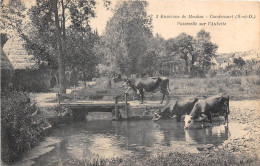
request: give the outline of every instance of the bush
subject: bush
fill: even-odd
[[[258,67],[257,71],[256,69],[256,73],[260,78],[260,67]]]
[[[31,115],[38,110],[35,104],[31,105],[29,97],[27,93],[15,91],[11,92],[9,91],[1,92],[1,139],[2,146],[1,149],[1,156],[3,161],[9,163],[18,160],[22,155],[26,151],[39,142],[42,137],[42,130],[38,126],[33,123],[35,119]]]
[[[215,70],[210,70],[209,73],[209,75],[211,78],[216,76],[217,75],[217,71]]]
[[[191,69],[190,73],[192,78],[193,77],[198,77],[202,78],[206,76],[205,71],[200,67],[195,66]]]
[[[26,69],[22,70],[15,70],[14,75],[13,73],[12,79],[11,81],[15,90],[23,91],[36,92],[41,92],[48,91],[50,87],[50,77],[48,80],[49,75],[48,75],[46,70],[44,69],[35,70],[33,69]]]
[[[231,69],[229,74],[232,76],[242,76],[243,74],[244,73],[240,70],[235,68],[233,69]]]

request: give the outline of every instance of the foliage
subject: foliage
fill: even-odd
[[[253,59],[245,61],[245,65],[243,67],[245,71],[245,74],[248,75],[252,75],[257,74],[258,69],[259,71],[259,67],[258,63],[260,62],[256,61],[258,60]]]
[[[165,50],[166,43],[165,39],[158,34],[156,34],[155,37],[150,40],[149,41],[148,48],[145,55],[144,56],[140,58],[139,65],[140,66],[139,70],[143,72],[138,72],[141,74],[145,73],[144,72],[151,76],[152,76],[156,73],[154,72],[159,72],[162,66],[160,57],[161,58],[166,56],[166,48]]]
[[[24,23],[21,18],[16,16],[22,16],[18,9],[11,6],[11,2],[9,6],[4,6],[5,16],[3,20],[5,21],[2,27],[7,28],[9,27],[5,25],[15,22],[11,25],[25,41],[25,47],[30,54],[33,54],[38,61],[44,61],[48,63],[50,69],[56,72],[58,71],[60,88],[64,91],[64,84],[65,66],[74,69],[78,69],[84,76],[89,77],[95,68],[97,61],[94,54],[94,45],[97,40],[98,33],[92,33],[89,24],[89,19],[95,16],[95,10],[96,1],[94,0],[87,1],[83,0],[69,0],[71,1],[59,0],[54,1],[48,0],[37,0],[35,5],[28,11],[29,21]],[[109,7],[111,1],[103,0],[104,6]],[[13,21],[12,19],[14,18],[20,18]],[[10,17],[8,13],[13,13]],[[70,26],[66,26],[66,24],[70,24]],[[16,3],[21,5],[21,3]]]
[[[194,51],[192,54],[192,65],[194,65],[196,61],[197,63],[196,67],[197,66],[200,67],[203,71],[205,73],[210,69],[211,65],[212,65],[211,60],[215,56],[218,46],[210,41],[211,38],[210,33],[202,29],[197,34],[196,39],[194,43]]]
[[[179,55],[181,59],[185,60],[185,70],[188,75],[189,69],[189,65],[188,60],[189,62],[189,56],[191,56],[194,48],[193,47],[193,40],[194,40],[192,36],[185,33],[182,33],[175,38],[177,44],[178,50],[177,54]]]
[[[231,76],[242,76],[244,74],[242,70],[241,72],[241,70],[237,68],[234,68],[230,70],[229,73]]]
[[[77,69],[82,75],[83,81],[89,80],[87,79],[90,78],[94,77],[96,66],[98,64],[99,60],[98,56],[95,49],[95,44],[98,42],[99,38],[97,32],[94,32],[94,33],[90,31],[90,26],[87,31],[83,32],[79,32],[73,29],[73,27],[70,27],[67,32],[65,52],[66,52],[65,64],[66,62],[68,68],[69,67],[72,69]],[[79,34],[84,34],[82,35]]]
[[[208,71],[212,65],[211,61],[212,57],[214,57],[217,49],[217,45],[213,44],[210,40],[211,39],[210,34],[210,33],[202,29],[197,34],[196,39],[192,36],[185,33],[182,33],[175,38],[171,38],[167,40],[166,39],[165,49],[169,60],[172,59],[172,61],[176,63],[168,66],[173,66],[174,68],[178,67],[178,70],[175,69],[174,73],[179,75],[181,74],[180,69],[184,68],[181,62],[177,63],[179,59],[183,59],[185,63],[185,74],[189,74],[193,77],[199,76],[200,77],[204,76]],[[168,67],[169,69],[167,70],[172,70],[172,69]],[[192,71],[194,69],[197,71]]]
[[[0,24],[1,34],[2,32],[7,33],[12,33],[21,32],[23,28],[22,24],[25,17],[25,12],[24,14],[25,8],[24,4],[20,1],[19,1],[12,0],[7,3],[1,3],[1,11]]]
[[[217,71],[215,70],[209,70],[208,74],[209,74],[210,77],[215,77],[217,75]]]
[[[20,69],[15,70],[14,74],[13,74],[11,79],[12,87],[15,90],[31,92],[45,92],[49,90],[50,82],[50,74],[49,76],[50,71],[47,70],[46,67],[42,67],[38,69],[28,69],[30,68],[19,70]]]
[[[31,105],[29,96],[25,93],[16,91],[2,91],[1,94],[1,141],[2,145],[1,149],[2,159],[5,162],[12,162],[20,158],[24,152],[25,152],[33,146],[38,143],[42,136],[42,130],[38,126],[34,125],[33,121],[34,121],[33,117],[31,116],[37,109],[35,105]]]
[[[156,55],[155,51],[151,51],[153,50],[149,51],[144,55],[140,58],[140,63],[143,65],[140,65],[140,72],[138,72],[142,75],[144,75],[149,74],[147,75],[152,76],[154,71],[156,71]]]
[[[106,28],[106,32],[104,36],[104,40],[106,45],[110,53],[106,56],[112,56],[116,58],[110,58],[115,60],[116,68],[118,68],[121,73],[125,74],[138,73],[139,66],[140,64],[138,59],[145,55],[148,48],[148,40],[152,37],[151,26],[151,17],[148,17],[146,10],[145,10],[148,4],[146,1],[125,1],[118,5],[113,16],[107,24]],[[109,63],[114,63],[113,61]]]
[[[224,72],[228,73],[233,76],[239,76],[244,75],[248,76],[249,75],[260,75],[258,74],[259,68],[258,61],[254,59],[249,60],[245,61],[241,58],[234,58],[234,65],[230,65],[225,68]]]
[[[247,63],[243,60],[244,59],[240,57],[238,58],[234,58],[234,63],[237,67],[241,68]]]
[[[230,64],[232,65],[227,66],[224,70],[226,72],[230,71],[233,67],[234,69],[234,65]]]

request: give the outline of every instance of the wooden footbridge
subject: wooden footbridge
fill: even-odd
[[[165,103],[160,105],[160,101],[147,101],[143,104],[140,104],[140,101],[134,100],[136,101],[128,101],[127,98],[127,94],[125,94],[125,98],[124,101],[119,101],[117,96],[114,99],[114,101],[81,101],[66,103],[60,103],[61,106],[65,106],[70,108],[73,112],[74,116],[82,117],[80,119],[84,118],[88,120],[94,119],[98,119],[97,116],[101,117],[100,118],[115,120],[126,119],[152,119],[154,110],[158,109],[163,107]]]

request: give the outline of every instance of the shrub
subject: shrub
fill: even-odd
[[[194,66],[191,70],[190,75],[191,73],[191,77],[198,77],[202,78],[206,76],[205,71],[200,67]]]
[[[259,77],[260,75],[260,67],[258,67],[256,71],[256,73]]]
[[[235,78],[237,77],[233,77],[231,80],[232,85],[233,84],[237,84],[241,85],[241,78],[239,77]]]
[[[232,76],[242,76],[243,74],[244,73],[240,70],[235,68],[233,69],[231,69],[229,74]]]
[[[216,76],[217,75],[217,71],[215,70],[210,70],[209,73],[209,77],[211,77],[211,78]]]
[[[1,93],[1,140],[2,145],[1,152],[1,156],[3,161],[9,163],[18,160],[22,155],[26,151],[39,142],[42,137],[42,130],[38,126],[33,123],[35,119],[31,115],[36,112],[37,108],[35,104],[31,105],[29,97],[27,93],[15,91],[13,92],[5,91]]]
[[[48,78],[48,74],[46,74],[46,70],[41,69],[37,70],[29,69],[25,69],[23,70],[15,70],[14,75],[13,73],[12,79],[11,81],[15,90],[23,91],[36,92],[41,92],[48,91],[48,90],[50,86],[48,82],[50,80],[46,79]]]
[[[231,70],[231,69],[235,67],[232,65],[230,65],[226,67],[224,71],[226,72]]]
[[[242,92],[246,90],[242,87],[240,87],[239,90],[240,91]]]
[[[208,88],[212,88],[212,87],[216,86],[215,81],[211,79],[207,82],[205,80],[205,84],[206,84]]]

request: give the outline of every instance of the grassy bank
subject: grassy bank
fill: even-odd
[[[173,99],[178,99],[186,97],[191,97],[208,96],[223,93],[229,94],[229,95],[232,100],[253,99],[259,98],[260,77],[256,76],[242,76],[238,77],[225,75],[223,76],[218,76],[211,78],[170,78],[170,86],[169,84],[170,92],[170,97]],[[90,85],[86,88],[75,91],[69,95],[68,94],[68,99],[73,100],[86,100],[84,99],[97,100],[101,99],[104,100],[112,100],[114,96],[121,94],[128,88],[123,86],[123,82],[113,83],[109,86],[105,81],[97,81],[94,85]],[[162,96],[160,92],[152,94],[145,93],[146,100],[160,100]],[[133,96],[138,97],[134,93],[130,91],[129,95],[131,100]]]
[[[257,76],[243,76],[237,77],[225,75],[226,76],[218,76],[211,78],[177,78],[179,79],[175,78],[170,79],[170,83],[171,93],[172,96],[191,96],[189,95],[196,96],[207,96],[220,93],[225,93],[229,94],[230,98],[236,100],[241,99],[258,98],[259,96],[260,78]]]

